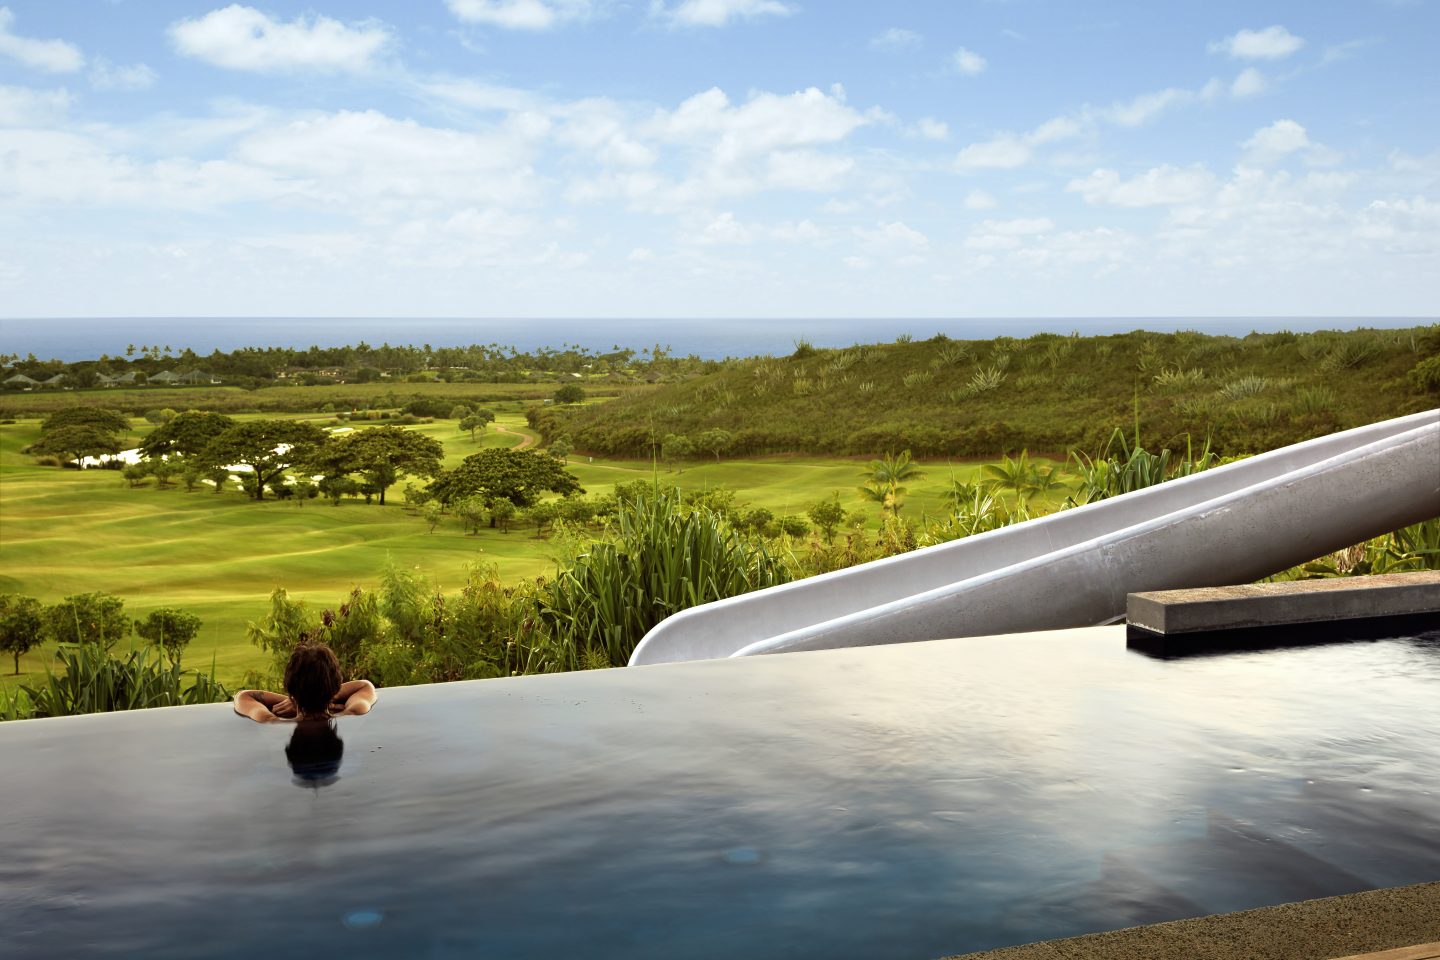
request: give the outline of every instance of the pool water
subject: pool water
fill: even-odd
[[[382,957],[926,957],[1440,878],[1440,634],[1166,661],[1128,651],[1121,626],[387,690],[370,716],[339,721],[336,738],[286,725],[257,726],[216,705],[0,725],[0,953],[22,957],[252,957],[332,950]]]

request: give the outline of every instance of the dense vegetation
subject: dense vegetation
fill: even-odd
[[[934,339],[821,351],[801,343],[791,356],[729,361],[719,371],[597,406],[535,408],[530,421],[548,439],[564,437],[578,450],[610,455],[665,457],[667,448],[736,456],[798,452],[864,456],[907,449],[917,456],[989,457],[1026,448],[1035,451],[1095,450],[1116,424],[1139,418],[1147,435],[1167,446],[1207,437],[1217,454],[1255,452],[1433,406],[1440,391],[1440,326],[1402,330],[1255,334],[1240,338],[1186,332],[1169,334],[1143,332],[1086,338],[1048,334],[981,341]]]
[[[107,378],[156,387],[177,371],[204,373],[197,381],[215,381],[251,389],[274,383],[299,386],[331,386],[343,384],[425,383],[439,381],[449,384],[516,384],[581,381],[620,384],[683,377],[714,368],[718,364],[693,356],[677,357],[661,345],[639,351],[617,346],[605,353],[571,345],[528,352],[497,344],[439,347],[429,345],[373,346],[363,343],[351,346],[298,349],[285,347],[245,348],[199,355],[187,348],[177,352],[169,346],[130,346],[124,355],[68,363],[15,354],[0,355],[0,381],[19,375],[38,382],[61,376],[64,387],[89,388],[105,385]],[[24,389],[23,383],[10,385],[8,389]]]
[[[519,385],[492,409],[479,406],[494,384],[418,382],[405,394],[380,383],[291,387],[36,391],[6,398],[42,420],[4,428],[10,478],[21,446],[49,465],[137,446],[146,457],[102,494],[93,477],[23,467],[26,557],[73,551],[84,568],[47,607],[14,566],[1,572],[0,645],[16,662],[38,643],[59,647],[40,684],[33,654],[27,685],[0,687],[0,716],[24,716],[223,699],[215,674],[181,674],[179,657],[202,623],[172,589],[200,598],[205,621],[241,644],[240,616],[259,657],[221,647],[229,680],[265,685],[296,641],[321,637],[336,647],[349,671],[388,685],[620,665],[653,623],[686,606],[988,530],[1053,510],[1119,494],[1295,440],[1433,406],[1440,391],[1440,326],[1403,331],[1255,335],[1241,339],[1185,334],[910,342],[825,352],[800,344],[792,357],[673,367],[658,386],[619,383],[620,399],[593,403],[607,388],[588,373],[575,382]],[[1300,578],[1440,567],[1440,521],[1430,521],[1280,574]],[[75,490],[108,529],[123,488],[160,536],[130,546],[107,567],[103,545],[64,539]],[[131,621],[117,595],[89,592],[100,569],[168,572],[169,581]],[[400,553],[376,587],[353,586],[336,605],[315,591],[355,583],[357,556],[346,549],[381,530]],[[193,539],[215,524],[269,546],[252,556],[218,557]],[[265,616],[218,598],[234,587],[256,591],[257,575],[276,588]],[[252,506],[237,497],[155,497],[164,488],[228,490],[234,463]],[[317,495],[377,501],[374,510],[293,510]],[[770,470],[760,503],[744,503],[726,486]],[[459,590],[441,588],[435,557],[471,565]],[[809,450],[831,456],[818,462],[740,461],[750,455]],[[552,401],[522,408],[548,450],[524,450],[535,438],[515,430],[525,397]],[[310,416],[266,419],[255,412],[262,397]],[[380,510],[386,490],[406,479],[403,509]],[[148,640],[147,648],[117,657],[111,650],[127,634]],[[984,465],[936,464],[939,455],[986,458]],[[54,500],[40,489],[40,474],[60,478]],[[645,458],[643,463],[588,458],[608,452]],[[502,574],[494,561],[525,559]],[[834,455],[875,457],[868,465]]]

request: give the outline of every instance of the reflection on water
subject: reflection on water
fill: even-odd
[[[292,730],[240,722],[223,706],[0,725],[0,767],[24,776],[0,778],[0,925],[19,956],[248,957],[282,939],[293,952],[345,948],[376,956],[925,957],[1440,877],[1440,641],[1390,640],[1168,661],[1127,653],[1123,627],[1053,635],[1023,635],[391,690],[371,716],[343,720],[346,774],[295,807],[268,802],[296,773],[276,757]]]
[[[291,738],[285,749],[285,756],[292,770],[296,785],[315,789],[333,784],[338,780],[344,745],[337,733],[334,720],[301,720],[295,724]]]

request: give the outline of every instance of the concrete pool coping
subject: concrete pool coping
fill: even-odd
[[[947,960],[1144,960],[1333,960],[1440,941],[1440,885],[1439,881],[1117,930],[951,957]]]
[[[1407,616],[1440,612],[1440,570],[1388,574],[1135,593],[1127,597],[1127,624],[1159,634],[1171,635]]]

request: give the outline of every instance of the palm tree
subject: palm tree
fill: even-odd
[[[1008,455],[1004,455],[1001,464],[987,464],[982,467],[982,473],[988,477],[990,485],[996,489],[1013,491],[1018,501],[1024,503],[1032,493],[1036,480],[1037,467],[1029,460],[1028,450],[1023,450],[1018,458],[1012,460]]]
[[[901,506],[901,498],[907,491],[902,482],[923,476],[918,464],[913,461],[909,450],[904,450],[899,455],[887,454],[883,458],[871,461],[867,471],[869,482],[859,490],[866,498],[881,504],[882,510],[888,510],[897,517]]]

